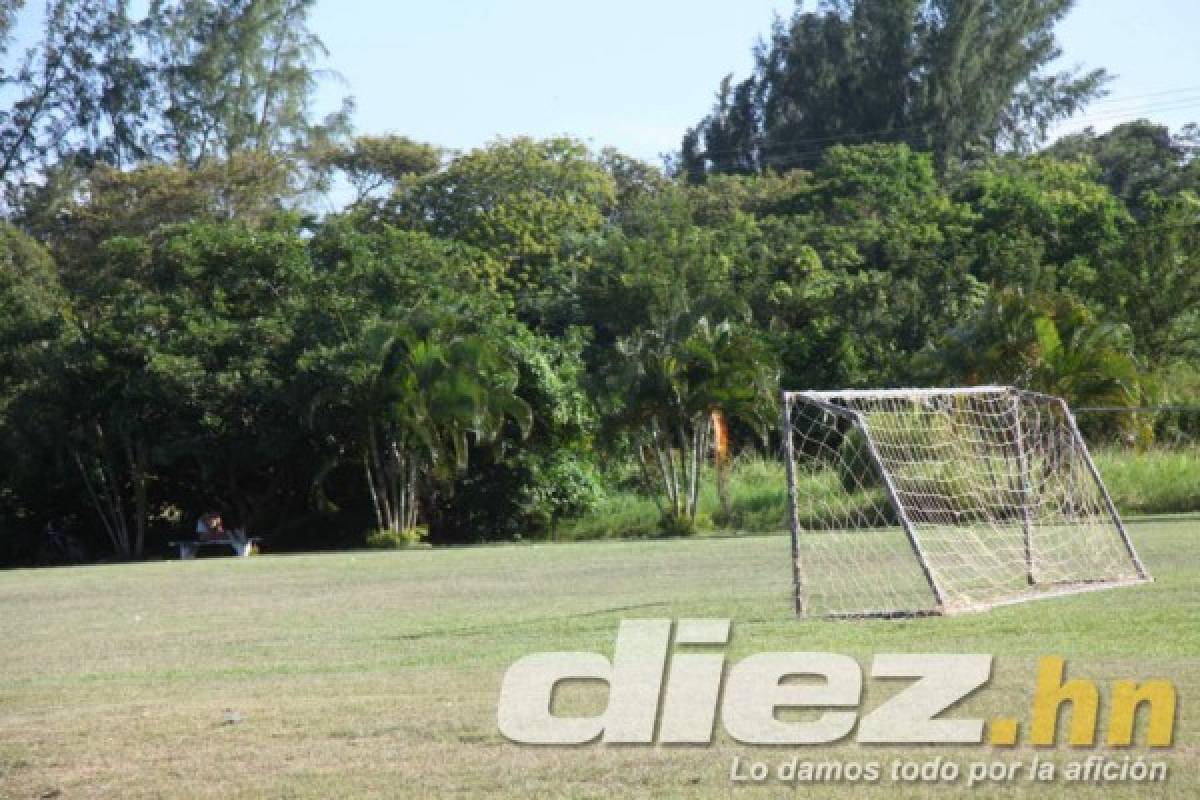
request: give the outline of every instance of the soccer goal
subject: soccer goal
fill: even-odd
[[[1048,596],[1150,581],[1064,400],[1010,387],[990,386],[958,389],[905,389],[783,393],[784,441],[790,502],[796,612],[808,616],[897,616],[955,613]]]

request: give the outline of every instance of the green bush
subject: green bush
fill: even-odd
[[[472,452],[467,472],[458,476],[451,487],[441,493],[433,534],[437,544],[553,538],[561,521],[589,512],[603,495],[603,483],[595,466],[592,438],[596,422],[591,397],[583,390],[585,369],[581,353],[585,341],[578,330],[559,337],[540,336],[520,327],[506,333],[505,345],[520,374],[518,393],[533,411],[534,425],[529,438],[522,440],[509,429],[500,447]]]
[[[697,522],[686,515],[678,515],[671,513],[665,513],[658,520],[658,536],[665,538],[677,538],[694,536],[697,530]]]
[[[367,535],[366,542],[368,548],[385,550],[410,548],[422,545],[428,535],[428,529],[422,525],[400,531],[396,531],[389,529],[379,529],[372,531]]]
[[[564,520],[559,526],[557,532],[559,538],[578,541],[617,538],[648,538],[656,535],[659,513],[653,500],[633,489],[622,489],[607,493],[598,501],[592,511],[572,519]]]

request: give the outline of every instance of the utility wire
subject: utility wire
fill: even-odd
[[[1099,105],[1128,102],[1129,100],[1185,93],[1200,93],[1200,85],[1190,85],[1135,95],[1107,95],[1091,102],[1092,105]]]

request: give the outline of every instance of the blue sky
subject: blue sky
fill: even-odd
[[[394,132],[455,149],[469,149],[501,136],[570,134],[598,147],[611,145],[648,161],[677,148],[683,132],[708,111],[720,79],[730,71],[742,78],[752,69],[752,45],[769,30],[773,14],[791,15],[793,0],[610,0],[584,3],[577,0],[319,0],[311,23],[330,51],[324,67],[341,77],[324,80],[318,97],[321,111],[335,110],[347,94],[357,98],[357,130],[366,133]],[[1111,96],[1058,129],[1059,135],[1091,124],[1102,131],[1129,119],[1147,117],[1176,128],[1200,118],[1200,1],[1188,0],[1081,0],[1057,31],[1063,49],[1062,66],[1102,66],[1118,77],[1110,84]],[[30,45],[40,21],[36,11],[24,15],[16,36],[18,46]],[[135,12],[143,10],[146,0],[134,0]]]
[[[330,50],[329,64],[345,81],[327,81],[322,89],[322,105],[331,108],[346,93],[357,99],[356,126],[365,133],[395,132],[461,150],[480,145],[498,136],[571,134],[598,147],[611,145],[648,160],[677,147],[682,132],[708,111],[718,82],[728,71],[744,77],[752,66],[751,47],[769,28],[773,13],[791,14],[791,0],[611,0],[585,3],[568,0],[400,0],[320,0],[312,24]],[[1064,65],[1104,66],[1117,76],[1110,97],[1061,130],[1074,130],[1090,122],[1101,130],[1143,115],[1175,127],[1200,118],[1200,3],[1193,0],[1082,0],[1059,29]]]

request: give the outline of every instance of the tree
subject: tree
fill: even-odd
[[[26,400],[41,378],[46,352],[55,350],[65,328],[66,295],[58,281],[54,262],[43,247],[9,225],[0,226],[0,444],[7,455],[0,469],[0,561],[11,563],[33,552],[46,520],[67,518],[81,505],[71,491],[63,492],[63,483],[52,479],[55,455],[43,449],[27,447],[22,434],[31,422],[27,412],[34,410]]]
[[[98,1],[76,3],[86,9],[90,3],[97,11],[81,18],[81,27],[86,35],[86,50],[79,60],[80,74],[74,82],[76,109],[74,124],[76,129],[69,159],[82,166],[105,164],[118,168],[128,168],[150,158],[154,152],[154,126],[156,111],[153,94],[154,74],[139,54],[140,38],[137,21],[130,16],[130,0]]]
[[[1154,202],[1147,194],[1170,195],[1184,189],[1200,190],[1200,173],[1193,164],[1199,133],[1194,125],[1173,136],[1167,127],[1143,119],[1122,124],[1099,136],[1091,127],[1080,133],[1065,136],[1048,149],[1048,153],[1062,159],[1079,160],[1090,159],[1096,166],[1099,180],[1126,204],[1136,218],[1145,219],[1150,212],[1149,205]]]
[[[745,263],[754,229],[753,218],[736,207],[722,210],[706,202],[715,197],[726,199],[719,190],[708,194],[701,188],[675,184],[633,197],[619,215],[621,224],[594,240],[588,257],[596,267],[581,275],[578,282],[579,316],[595,333],[594,349],[607,350],[619,339],[638,330],[657,327],[660,321],[682,313],[732,317],[745,313],[745,304],[737,294],[735,282],[749,266]]]
[[[529,406],[516,395],[517,371],[487,337],[456,332],[450,320],[416,320],[415,324],[375,332],[371,347],[382,355],[376,375],[365,385],[367,414],[363,467],[379,527],[399,533],[416,528],[419,516],[419,494],[429,509],[437,479],[445,481],[467,469],[471,444],[494,443],[501,435],[505,421],[511,418],[525,435],[533,424]]]
[[[752,335],[727,322],[712,324],[707,318],[681,313],[655,329],[643,329],[619,342],[609,374],[612,408],[609,425],[632,436],[635,453],[647,484],[657,483],[665,497],[665,505],[657,495],[664,532],[687,532],[693,529],[697,512],[702,461],[711,443],[714,411],[763,431],[774,420],[777,377],[770,355]]]
[[[396,135],[358,136],[345,143],[332,143],[327,151],[317,156],[323,167],[343,173],[355,193],[354,205],[360,205],[372,198],[383,199],[390,195],[402,179],[411,176],[420,176],[434,172],[441,164],[442,152],[439,148]]]
[[[733,85],[732,75],[726,75],[718,90],[714,109],[702,122],[685,133],[682,143],[681,167],[690,182],[699,183],[707,173],[744,175],[758,173],[766,167],[769,158],[762,150],[763,124],[759,82],[752,77]]]
[[[210,160],[194,170],[176,165],[150,164],[123,170],[102,164],[84,172],[71,163],[47,170],[45,183],[25,193],[17,221],[51,248],[68,282],[77,274],[89,272],[105,241],[119,237],[144,237],[154,235],[169,227],[194,222],[237,221],[260,228],[281,215],[280,197],[287,194],[288,169],[279,158],[248,153],[236,155],[225,161]]]
[[[536,328],[560,332],[568,322],[569,293],[591,265],[589,244],[603,230],[609,208],[615,201],[615,181],[581,143],[568,139],[535,140],[519,138],[498,142],[455,159],[442,170],[403,185],[381,216],[393,224],[465,243],[486,253],[502,266],[499,287],[513,298],[519,318]]]
[[[455,477],[453,485],[439,495],[432,538],[435,543],[464,543],[500,539],[526,539],[554,536],[557,521],[589,511],[601,494],[597,462],[596,411],[581,352],[587,339],[587,331],[574,327],[561,336],[540,335],[512,318],[499,317],[489,325],[491,337],[519,374],[517,393],[532,411],[532,426],[525,437],[516,425],[507,425],[498,442],[472,447],[469,469]]]
[[[0,176],[9,206],[23,210],[25,201],[45,193],[46,186],[106,165],[122,170],[162,159],[195,168],[208,161],[228,164],[250,154],[264,160],[286,156],[291,184],[283,195],[294,195],[319,179],[305,155],[328,151],[347,129],[350,103],[321,122],[314,121],[311,108],[318,75],[312,62],[324,53],[320,40],[306,28],[313,0],[154,0],[143,20],[132,17],[130,0],[48,0],[41,40],[0,74],[14,99],[0,114]],[[0,7],[0,34],[9,30],[23,2]],[[6,54],[9,40],[0,35],[0,57]]]
[[[347,109],[320,124],[312,119],[312,103],[318,77],[312,62],[326,53],[322,42],[306,25],[316,0],[153,0],[143,26],[157,78],[158,101],[163,120],[158,146],[165,156],[194,167],[210,158],[223,159],[246,150],[266,154],[295,153],[344,127]]]
[[[1023,158],[1005,157],[982,166],[960,177],[954,197],[971,208],[977,216],[971,238],[972,274],[989,285],[1021,287],[1028,291],[1070,290],[1085,298],[1093,297],[1119,250],[1123,229],[1131,220],[1124,206],[1096,177],[1092,165],[1041,156]]]
[[[287,378],[298,354],[301,312],[307,303],[310,268],[305,242],[293,232],[261,233],[236,225],[196,224],[158,232],[145,238],[119,237],[105,241],[90,273],[74,277],[64,333],[40,352],[32,383],[20,394],[19,436],[26,449],[60,454],[62,467],[73,473],[118,558],[140,558],[154,527],[168,525],[182,513],[215,506],[230,509],[235,520],[252,531],[280,523],[289,505],[307,500],[317,445],[297,422],[308,401]]]
[[[904,144],[829,148],[811,177],[771,201],[763,225],[765,261],[755,288],[754,309],[761,323],[777,333],[789,386],[823,387],[901,385],[911,372],[911,360],[947,328],[979,307],[986,288],[971,271],[968,244],[975,219],[969,206],[951,197],[939,182],[930,155],[915,152]]]
[[[1200,199],[1192,191],[1183,191],[1171,198],[1145,197],[1145,221],[1126,230],[1121,254],[1098,288],[1098,298],[1114,319],[1125,321],[1132,331],[1141,357],[1156,368],[1163,368],[1175,360],[1194,361],[1200,354]]]
[[[41,40],[27,51],[16,65],[0,71],[0,79],[15,91],[11,104],[0,112],[0,180],[11,205],[21,187],[36,181],[38,171],[60,160],[78,155],[86,160],[101,157],[120,162],[126,157],[140,154],[141,142],[133,127],[140,121],[142,81],[140,71],[130,68],[131,38],[127,0],[48,0]],[[8,34],[24,2],[9,2],[0,9],[0,41],[5,54],[10,43]]]
[[[57,268],[50,254],[39,243],[10,225],[2,224],[0,228],[0,399],[0,410],[13,390],[19,387],[29,365],[26,360],[41,344],[56,338],[61,333],[65,295],[58,279]]]
[[[682,168],[695,181],[708,172],[739,172],[812,166],[833,143],[903,142],[919,150],[932,152],[939,167],[1000,149],[1028,150],[1042,141],[1052,123],[1070,115],[1100,93],[1107,77],[1103,70],[1051,73],[1047,68],[1060,54],[1052,29],[1073,6],[1073,0],[1030,0],[1001,4],[983,0],[822,0],[816,11],[804,11],[800,4],[789,23],[777,20],[768,39],[757,46],[755,74],[740,83],[722,82],[714,111],[684,136]]]
[[[361,228],[362,216],[354,213],[330,220],[315,236],[312,247],[320,278],[320,302],[302,328],[314,332],[315,345],[300,358],[298,378],[316,399],[310,419],[315,435],[327,441],[321,489],[325,504],[348,511],[363,508],[375,524],[398,525],[395,513],[378,513],[364,481],[364,456],[371,451],[369,421],[382,419],[387,405],[381,399],[382,342],[399,330],[436,328],[429,336],[483,338],[518,375],[516,394],[531,411],[533,419],[527,434],[515,423],[504,424],[495,441],[470,435],[466,469],[449,469],[443,457],[437,470],[427,471],[419,463],[415,489],[422,517],[434,542],[459,543],[546,533],[555,517],[589,503],[591,403],[582,388],[581,335],[573,330],[560,337],[541,336],[513,318],[505,298],[494,291],[497,272],[495,262],[476,248],[421,232],[374,225]],[[396,468],[389,448],[376,448],[380,454],[371,470]],[[376,498],[404,498],[399,483],[376,493]],[[388,506],[416,513],[413,502],[388,502]]]
[[[311,488],[323,443],[300,423],[311,399],[307,386],[293,378],[296,363],[314,335],[303,323],[312,317],[315,277],[307,242],[296,227],[280,224],[275,230],[258,230],[237,222],[188,224],[153,236],[141,273],[151,280],[131,292],[163,307],[151,336],[155,352],[147,370],[158,390],[171,392],[158,406],[173,417],[160,430],[147,424],[145,431],[161,437],[158,453],[170,470],[171,503],[183,508],[212,507],[230,509],[232,518],[244,529],[270,535],[303,517],[310,509]]]
[[[930,376],[957,384],[1009,384],[1066,398],[1072,405],[1135,406],[1142,399],[1145,387],[1133,350],[1128,327],[1099,319],[1083,304],[1066,293],[1028,293],[1018,288],[996,290],[976,315],[949,331],[925,360]]]

